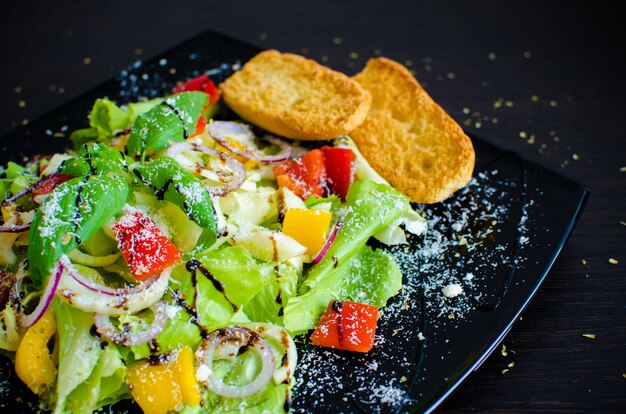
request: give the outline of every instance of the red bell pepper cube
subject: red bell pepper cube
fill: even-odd
[[[32,194],[34,197],[44,195],[49,193],[55,189],[59,185],[66,181],[70,180],[74,176],[59,173],[55,172],[42,179],[33,185]]]
[[[220,96],[219,89],[215,85],[211,79],[205,74],[190,79],[172,89],[172,93],[176,93],[192,91],[199,91],[207,93],[210,97],[208,105],[211,105],[219,100]]]
[[[369,352],[373,347],[377,324],[378,316],[378,308],[374,306],[353,302],[331,300],[324,314],[320,320],[318,325],[311,336],[311,340],[314,345],[350,351],[361,352]]]
[[[208,122],[206,118],[202,116],[198,118],[198,120],[195,131],[189,138],[191,138],[201,134],[205,132],[206,128]]]
[[[312,195],[323,197],[326,192],[326,169],[323,152],[319,149],[315,149],[298,158],[291,159],[274,167],[274,172],[277,179],[278,185],[286,187],[301,198],[305,199]]]
[[[182,255],[173,243],[163,234],[150,217],[137,210],[127,212],[112,228],[120,249],[132,272],[137,280],[144,280],[162,271],[178,262]]]
[[[330,147],[326,146],[321,149],[324,155],[328,184],[331,193],[338,195],[344,202],[350,186],[353,183],[355,174],[355,163],[356,157],[353,151],[348,148],[344,148]]]

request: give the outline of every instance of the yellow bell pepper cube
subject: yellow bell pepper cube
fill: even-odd
[[[36,323],[27,330],[18,347],[15,358],[15,368],[18,376],[35,394],[41,394],[55,381],[57,370],[49,352],[47,345],[50,339],[56,330],[56,324],[52,311],[48,310]]]
[[[181,410],[183,404],[194,406],[200,404],[200,398],[195,379],[194,357],[192,351],[187,347],[179,351],[175,360],[159,364],[151,364],[146,361],[140,361],[135,363],[128,368],[127,379],[133,397],[145,414],[165,414],[171,411]]]
[[[181,388],[182,399],[183,403],[192,406],[200,404],[201,400],[197,385],[194,362],[195,357],[192,351],[189,347],[185,347],[179,351],[175,364],[178,376],[178,382]]]
[[[326,238],[332,215],[329,211],[292,208],[286,211],[283,223],[283,233],[291,237],[307,248],[307,254],[314,255],[318,253],[324,245]]]

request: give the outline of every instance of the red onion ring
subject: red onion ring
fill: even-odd
[[[59,261],[50,276],[40,300],[34,311],[30,315],[21,314],[20,321],[20,326],[26,328],[27,328],[35,324],[44,314],[50,305],[58,287],[64,268],[62,261]]]
[[[42,178],[36,182],[3,201],[0,205],[1,208],[8,204],[15,201],[23,196],[32,192],[40,187],[44,188],[48,186],[48,182],[52,182],[54,186],[53,188],[62,183],[74,177],[67,175],[55,172]],[[48,194],[46,193],[41,195]]]
[[[66,263],[66,268],[69,276],[81,285],[92,291],[111,296],[125,296],[134,294],[142,291],[148,288],[157,280],[158,276],[152,276],[144,282],[141,282],[136,285],[126,288],[114,288],[100,284],[81,275],[73,265]]]
[[[111,315],[118,315],[137,312],[151,306],[160,300],[166,291],[173,266],[162,271],[148,286],[139,284],[135,287],[117,290],[113,289],[107,293],[100,291],[111,289],[88,281],[84,283],[86,279],[78,280],[71,276],[62,278],[57,289],[57,294],[74,307],[87,312],[101,313]],[[73,268],[67,256],[63,256],[60,261],[64,263],[64,267],[69,269]],[[78,273],[74,269],[72,273]]]
[[[313,264],[317,264],[323,259],[342,227],[343,223],[338,221],[334,226],[328,238],[319,253],[315,257],[312,262]]]
[[[2,207],[3,207],[8,204],[15,201],[23,196],[32,192],[37,183],[34,184],[18,192],[12,196],[4,200],[0,205]]]
[[[146,329],[137,333],[132,333],[125,329],[121,331],[116,328],[110,321],[110,316],[102,313],[96,313],[94,317],[97,332],[113,343],[125,346],[131,346],[143,344],[148,342],[155,338],[164,328],[168,320],[167,305],[162,301],[160,301],[148,308],[154,313],[154,320]]]
[[[246,148],[239,148],[231,143],[228,137],[236,141],[241,142],[236,136],[245,136],[248,141],[256,138],[251,126],[235,122],[225,121],[215,121],[206,126],[209,134],[214,140],[234,153],[245,158],[264,163],[275,163],[285,161],[292,157],[292,149],[289,143],[279,138],[268,135],[263,136],[261,139],[280,147],[280,153],[273,155],[266,155],[256,149]]]
[[[200,345],[196,355],[200,363],[199,372],[206,371],[206,378],[198,378],[209,389],[219,395],[230,398],[242,398],[253,394],[263,389],[271,379],[276,366],[274,355],[268,343],[258,334],[250,329],[239,326],[234,326],[216,330],[211,333]],[[224,342],[231,340],[235,340],[243,346],[252,345],[254,349],[258,354],[261,359],[262,365],[261,371],[252,382],[241,386],[230,385],[225,383],[222,379],[216,377],[213,368],[214,355],[217,347]],[[197,375],[200,377],[205,375]]]
[[[222,186],[211,187],[207,189],[210,195],[218,197],[224,196],[231,192],[235,191],[241,187],[245,181],[246,177],[246,171],[244,167],[239,161],[225,153],[216,149],[207,147],[203,145],[186,142],[181,142],[173,144],[166,152],[165,155],[172,158],[181,153],[187,151],[194,151],[201,152],[219,159],[224,163],[232,170],[232,174],[222,174],[218,173],[223,184]]]
[[[31,225],[30,224],[26,224],[24,225],[16,225],[4,226],[0,226],[0,233],[21,233],[29,230]]]

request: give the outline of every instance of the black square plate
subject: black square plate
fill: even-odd
[[[588,192],[585,187],[473,136],[477,158],[474,179],[466,188],[445,202],[434,205],[416,206],[430,222],[427,237],[410,237],[409,244],[388,249],[396,256],[405,276],[405,288],[382,312],[375,349],[365,355],[311,347],[306,338],[299,338],[300,359],[292,407],[295,412],[378,413],[429,412],[436,408],[492,352],[533,297],[564,245],[584,205]],[[149,61],[132,65],[118,76],[6,136],[0,142],[0,162],[21,161],[22,157],[62,151],[70,142],[57,136],[85,126],[88,113],[95,99],[106,96],[121,103],[163,95],[178,81],[205,71],[218,83],[260,50],[256,47],[213,32],[205,32]],[[4,356],[0,358],[0,412],[37,411],[36,397],[16,378],[11,361]],[[139,408],[131,403],[119,403],[112,409],[139,412]],[[462,294],[452,298],[446,286],[461,288]]]

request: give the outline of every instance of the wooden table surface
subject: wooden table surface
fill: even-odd
[[[406,64],[435,99],[470,132],[589,186],[592,195],[572,236],[533,302],[504,341],[509,355],[493,354],[438,411],[442,413],[469,412],[626,412],[626,146],[626,51],[620,38],[624,33],[624,7],[562,1],[499,2],[495,1],[386,1],[246,2],[112,0],[99,2],[3,1],[0,7],[0,136],[107,79],[138,58],[150,57],[204,30],[213,29],[262,47],[302,53],[349,73],[358,72],[368,57],[381,53]],[[515,366],[502,373],[511,361]],[[595,340],[582,336],[594,333]]]

